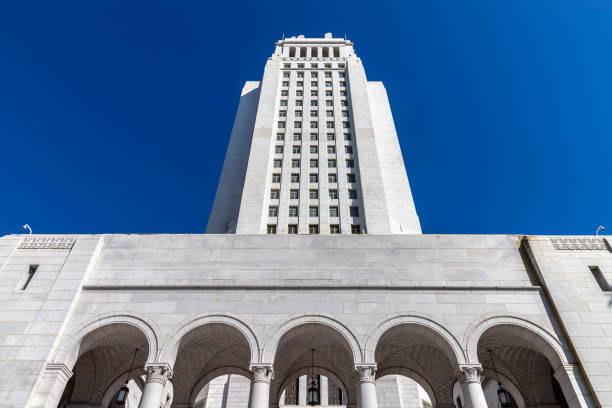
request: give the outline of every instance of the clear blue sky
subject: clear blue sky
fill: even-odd
[[[385,82],[415,200],[424,233],[592,234],[600,223],[612,227],[612,122],[612,2],[580,1],[360,1],[320,2],[80,1],[1,2],[0,9],[0,235],[21,232],[20,226],[29,222],[35,233],[202,233],[206,227],[243,82],[261,78],[265,62],[281,34],[319,36],[328,31],[353,40],[369,79]]]

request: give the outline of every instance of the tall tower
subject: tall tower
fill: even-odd
[[[352,41],[334,37],[328,33],[322,38],[291,37],[277,42],[274,54],[267,61],[262,81],[258,82],[247,81],[243,89],[213,207],[206,233],[266,234],[421,234],[420,228],[385,88],[381,82],[368,81],[360,58],[356,56]]]

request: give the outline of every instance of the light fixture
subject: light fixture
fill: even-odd
[[[135,362],[136,355],[139,350],[135,348],[133,359],[131,364],[130,369],[127,374],[125,383],[123,387],[121,387],[117,395],[117,397],[115,403],[118,405],[125,405],[126,403],[129,392],[128,383],[130,374],[133,368],[134,360]]]
[[[500,404],[502,408],[518,408],[514,400],[514,399],[508,391],[504,388],[503,388],[501,383],[499,379],[498,373],[496,369],[495,364],[492,353],[491,349],[488,349],[489,356],[490,356],[496,376],[498,384],[498,388],[497,393]]]
[[[308,405],[314,406],[316,405],[320,405],[319,392],[318,384],[315,382],[314,373],[314,349],[311,349],[312,356],[311,373],[311,383],[308,389]]]

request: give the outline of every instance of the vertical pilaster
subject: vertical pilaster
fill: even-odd
[[[466,365],[459,368],[459,378],[467,408],[487,408],[487,404],[481,384],[480,374],[483,368],[479,365]]]
[[[307,396],[308,380],[307,375],[303,375],[299,377],[299,382],[298,397],[297,399],[298,405],[302,406],[306,406],[307,402]]]
[[[327,406],[329,402],[329,389],[328,378],[325,376],[320,376],[320,405],[323,406]]]

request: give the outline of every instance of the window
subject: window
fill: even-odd
[[[315,90],[311,90],[311,96],[315,97],[318,96],[318,92]]]
[[[279,199],[279,190],[275,189],[273,189],[272,191],[271,189],[270,199]]]
[[[339,225],[335,224],[331,224],[333,225],[330,225],[330,234],[340,234],[340,229]]]
[[[309,234],[317,234],[319,233],[319,229],[318,225],[314,224],[316,225],[309,225]]]
[[[280,183],[281,179],[281,175],[279,174],[273,174],[272,179],[272,183]]]
[[[330,154],[334,154],[336,153],[336,149],[335,146],[328,146],[327,149],[327,153]]]
[[[291,189],[293,190],[290,190],[290,199],[299,199],[299,190],[295,189]]]
[[[40,265],[30,264],[28,270],[27,274],[25,275],[19,283],[17,287],[18,290],[25,290],[32,279],[39,266]]]
[[[311,81],[311,87],[316,87],[318,86],[318,82],[316,81]]]
[[[314,129],[318,128],[318,122],[314,121],[311,121],[310,123],[310,127]]]
[[[300,154],[301,150],[301,149],[299,145],[294,145],[292,148],[292,153],[295,154]]]
[[[297,87],[303,87],[303,81],[297,81]]]
[[[285,96],[284,97],[288,96],[288,91],[286,90],[282,90],[281,92],[281,96]]]
[[[342,81],[340,81],[340,87],[344,87],[346,86],[346,82]]]
[[[330,87],[332,86],[332,82],[330,81],[325,81],[325,85],[326,87]]]
[[[326,97],[332,97],[333,95],[332,91],[326,91],[325,94]]]
[[[350,216],[353,217],[359,217],[359,211],[358,207],[354,206],[352,206],[348,209],[350,209]]]
[[[297,121],[295,122],[294,123],[294,128],[298,129],[302,127],[302,122],[298,121]]]
[[[282,166],[282,160],[278,159],[274,160],[274,162],[273,167],[276,168],[281,168]]]
[[[272,217],[277,217],[278,213],[278,207],[274,206],[270,206],[269,209],[269,216]]]
[[[291,64],[289,63],[285,63],[284,66],[284,68],[291,68]]]
[[[340,91],[340,96],[346,96],[347,95],[346,91]]]
[[[357,199],[357,190],[353,189],[349,189],[348,193],[349,197],[349,199]]]
[[[303,91],[301,90],[297,90],[296,92],[296,96],[300,97],[303,96]]]
[[[297,225],[289,225],[288,228],[288,234],[297,234],[298,232],[298,230]]]
[[[280,106],[287,106],[287,100],[281,100],[280,102]]]
[[[313,117],[318,117],[318,111],[314,110],[310,112],[310,116]]]
[[[294,159],[291,164],[292,164],[291,168],[299,168],[300,166],[300,160],[298,159]]]
[[[310,174],[309,179],[310,183],[318,183],[318,174]]]
[[[309,192],[309,198],[312,199],[318,199],[318,190],[312,190],[312,188]]]
[[[289,207],[289,211],[288,216],[291,217],[298,217],[298,207],[294,206],[290,206],[292,207]]]
[[[304,64],[298,64],[298,68],[304,68]]]
[[[334,115],[333,110],[330,110],[326,111],[326,117],[333,117]]]
[[[327,140],[330,141],[335,141],[335,135],[332,133],[328,133],[327,136]]]
[[[318,160],[314,159],[311,159],[310,162],[310,168],[317,168],[318,166]]]
[[[331,183],[337,183],[337,175],[332,173],[333,174],[328,174],[328,182]]]
[[[339,216],[338,207],[336,206],[332,206],[334,207],[329,207],[329,216],[332,217],[337,217]]]
[[[329,121],[327,122],[326,123],[326,128],[330,129],[334,128],[334,123],[333,121]]]
[[[348,111],[344,110],[342,112],[342,117],[347,117],[348,119],[349,115]]]
[[[341,100],[341,106],[347,106],[348,104],[347,105],[347,100]]]
[[[267,234],[276,234],[276,225],[267,225]]]
[[[351,134],[349,133],[344,133],[344,140],[349,141],[352,139]]]
[[[318,106],[318,101],[316,100],[311,100],[311,106],[315,107]]]
[[[347,182],[350,183],[355,183],[355,174],[347,174]]]
[[[293,140],[296,141],[301,141],[301,134],[299,133],[294,133],[293,136]]]
[[[297,110],[296,112],[295,110],[295,117],[301,118],[302,116],[302,112],[301,110]]]
[[[341,122],[343,123],[343,128],[347,129],[350,128],[350,122],[346,121]]]
[[[331,78],[332,76],[331,72],[325,72],[325,78]]]
[[[346,167],[349,168],[353,168],[354,166],[354,160],[350,159],[346,160]]]
[[[291,175],[291,183],[299,183],[299,174],[294,174],[296,173],[292,174]]]
[[[318,207],[314,206],[310,206],[312,207],[309,207],[309,216],[312,217],[318,217]]]
[[[282,110],[280,111],[279,112],[279,117],[286,117],[286,111]]]
[[[354,234],[360,234],[361,232],[360,225],[358,224],[355,224],[351,225],[351,233]]]
[[[353,152],[352,146],[345,146],[345,153],[348,154],[352,154]]]
[[[290,73],[288,72],[284,72],[283,74],[283,78],[288,78],[290,77]]]
[[[311,133],[310,136],[310,140],[313,141],[317,141],[318,139],[318,135],[315,133]]]
[[[300,107],[304,105],[302,105],[302,100],[297,100],[295,101],[296,107]]]
[[[329,190],[329,198],[332,199],[338,199],[338,194],[337,190],[333,189]]]
[[[285,127],[285,122],[279,122],[278,124],[278,128],[280,129],[284,129]]]
[[[298,72],[297,74],[297,78],[302,78],[304,77],[304,73],[302,72]]]
[[[326,106],[330,107],[333,106],[333,101],[329,100],[326,101]]]
[[[288,87],[289,85],[289,81],[283,81],[282,84],[283,87]]]
[[[317,72],[311,72],[311,78],[317,78],[318,76]],[[316,65],[315,66],[316,68]]]
[[[310,153],[313,154],[317,154],[318,152],[318,147],[315,145],[311,145],[310,148]]]
[[[283,152],[283,146],[275,146],[275,153],[280,154],[284,153]]]
[[[340,78],[344,78],[345,77],[345,73],[343,72],[339,72],[339,76]]]
[[[328,168],[336,168],[336,160],[328,160]]]
[[[606,291],[607,292],[612,291],[610,284],[607,280],[598,266],[588,266],[591,271],[596,281],[600,287],[602,291]]]

